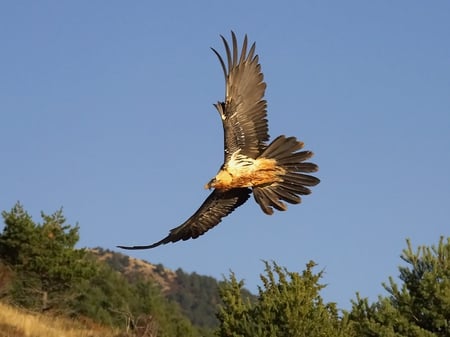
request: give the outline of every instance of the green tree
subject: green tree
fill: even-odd
[[[336,305],[332,303],[324,303],[319,292],[326,286],[319,283],[323,272],[313,273],[314,262],[308,263],[305,270],[301,274],[294,272],[290,272],[274,263],[271,265],[265,261],[265,275],[260,275],[263,285],[259,290],[259,294],[256,303],[242,296],[243,282],[237,281],[233,273],[230,279],[221,286],[221,293],[223,304],[218,314],[220,324],[217,334],[222,337],[254,336],[263,337],[289,336],[293,337],[336,336],[353,336],[345,320],[340,319]]]
[[[442,236],[437,247],[419,246],[415,252],[407,239],[407,248],[403,250],[401,257],[408,265],[399,267],[400,274],[399,278],[402,282],[401,286],[397,285],[393,278],[389,278],[389,284],[384,283],[383,286],[389,294],[388,298],[379,296],[377,303],[369,304],[367,298],[361,298],[358,293],[356,299],[353,303],[350,318],[359,335],[364,336],[421,337],[450,337],[450,237],[445,241]]]
[[[9,212],[2,212],[5,226],[0,237],[0,257],[4,262],[12,267],[16,275],[12,290],[13,300],[17,303],[31,308],[44,310],[53,306],[54,302],[59,302],[59,296],[66,293],[75,283],[92,272],[84,258],[86,252],[81,249],[74,249],[75,244],[79,241],[78,227],[65,224],[65,220],[61,209],[50,215],[41,212],[42,224],[34,223],[31,217],[18,202]]]
[[[87,316],[103,324],[117,327],[139,336],[156,335],[162,337],[195,337],[199,335],[188,319],[182,315],[180,309],[177,304],[168,302],[157,285],[153,282],[143,278],[130,282],[123,274],[119,273],[106,263],[94,260],[96,266],[94,275],[77,284],[72,292],[77,296],[72,296],[68,304],[71,316]],[[89,259],[96,259],[95,254],[90,254]]]
[[[95,255],[84,249],[74,249],[79,237],[78,233],[79,227],[67,225],[61,209],[50,216],[41,212],[42,224],[35,223],[19,202],[8,212],[2,212],[5,226],[0,236],[0,259],[14,274],[9,294],[14,303],[33,309],[50,309],[74,317],[82,316],[91,318],[98,322],[112,326],[120,327],[136,336],[157,335],[163,337],[199,337],[199,331],[182,315],[179,307],[173,303],[169,303],[155,284],[147,280],[135,280],[132,284],[121,274],[111,268],[108,264],[99,261]],[[128,256],[114,261],[116,264],[128,263]]]

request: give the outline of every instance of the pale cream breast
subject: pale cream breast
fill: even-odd
[[[266,185],[282,181],[281,176],[286,172],[282,167],[278,166],[275,159],[261,158],[254,159],[235,153],[228,162],[224,168],[219,171],[215,178],[212,187],[220,189],[227,190],[234,188],[251,187]]]

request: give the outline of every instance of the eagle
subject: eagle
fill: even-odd
[[[313,152],[302,150],[304,143],[293,137],[279,136],[269,143],[267,112],[267,103],[264,97],[266,87],[258,56],[255,52],[255,42],[248,49],[248,40],[245,34],[240,54],[235,33],[231,32],[232,49],[225,38],[221,35],[226,54],[227,65],[216,49],[211,48],[219,60],[226,80],[225,101],[214,104],[222,121],[224,133],[224,162],[215,177],[206,184],[204,188],[213,190],[196,212],[180,226],[173,228],[165,238],[153,244],[138,246],[117,246],[123,249],[148,249],[172,242],[197,238],[220,223],[222,219],[248,200],[252,191],[255,200],[265,214],[272,215],[275,210],[286,211],[288,206],[284,203],[297,204],[301,202],[301,196],[311,194],[310,187],[317,185],[321,180],[309,174],[318,171],[318,165],[307,161],[313,156]]]

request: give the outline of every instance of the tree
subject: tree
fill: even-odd
[[[5,224],[3,231],[0,235],[0,271],[5,270],[4,263],[13,272],[12,286],[8,287],[10,299],[16,304],[32,309],[45,310],[49,309],[73,317],[87,317],[110,326],[120,327],[136,336],[157,335],[161,337],[194,337],[200,335],[199,331],[184,317],[176,304],[168,302],[159,289],[152,281],[142,279],[129,282],[123,275],[114,270],[106,263],[99,261],[97,257],[88,250],[74,248],[79,238],[78,231],[80,227],[67,225],[61,209],[49,216],[42,212],[42,224],[35,223],[31,217],[18,202],[9,212],[2,212]],[[128,257],[124,256],[111,262],[116,265],[128,264]]]
[[[357,294],[357,299],[353,302],[350,319],[361,336],[423,337],[450,337],[450,237],[445,242],[442,236],[437,247],[420,246],[414,252],[410,240],[407,240],[407,248],[403,250],[401,257],[408,265],[399,267],[400,274],[399,279],[403,282],[402,286],[397,285],[391,276],[388,284],[384,283],[383,286],[389,294],[388,298],[379,296],[377,303],[369,304],[367,298],[362,298]]]
[[[259,296],[253,304],[249,298],[242,298],[243,281],[237,281],[235,275],[231,274],[230,279],[223,284],[220,292],[223,304],[218,314],[220,324],[217,334],[222,337],[255,336],[261,337],[290,336],[294,337],[335,336],[353,336],[345,321],[340,319],[335,303],[324,303],[319,293],[326,286],[319,283],[323,272],[313,273],[315,263],[311,261],[307,264],[306,269],[302,273],[290,272],[274,263],[271,265],[265,261],[265,275],[260,275],[263,285],[259,290]]]
[[[92,271],[84,258],[86,253],[84,249],[74,249],[75,244],[79,241],[78,226],[67,225],[61,209],[51,215],[41,214],[43,224],[34,223],[31,217],[18,202],[9,212],[1,212],[6,224],[0,237],[0,258],[6,263],[12,267],[16,274],[12,292],[14,301],[30,308],[46,310],[56,301],[59,295],[67,292],[73,285],[78,280],[89,275]]]

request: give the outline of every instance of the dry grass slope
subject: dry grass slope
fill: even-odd
[[[90,326],[64,318],[58,318],[29,313],[17,309],[0,302],[0,337],[111,337],[118,336],[119,332],[107,328],[94,325]]]

